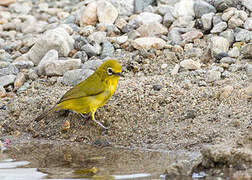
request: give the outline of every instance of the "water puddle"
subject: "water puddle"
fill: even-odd
[[[13,141],[7,149],[0,153],[0,180],[10,180],[14,179],[23,180],[46,179],[164,179],[164,173],[166,169],[171,163],[182,159],[190,161],[192,158],[192,154],[185,152],[176,153],[168,152],[158,152],[150,151],[134,150],[119,148],[106,147],[101,148],[78,143],[64,143],[57,141],[46,141],[28,142],[21,141],[17,142]]]

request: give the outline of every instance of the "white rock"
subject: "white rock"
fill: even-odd
[[[209,32],[214,33],[219,33],[223,31],[227,28],[227,23],[225,22],[221,22],[217,24],[212,28],[213,29]]]
[[[36,65],[39,63],[42,58],[49,50],[53,49],[57,50],[60,56],[68,56],[69,52],[73,49],[74,39],[68,34],[64,28],[58,27],[58,28],[51,30],[46,31],[37,41],[33,47],[29,50],[27,54],[30,60]]]
[[[147,23],[140,26],[137,30],[140,34],[142,38],[143,37],[154,36],[156,35],[167,34],[168,32],[167,28],[163,25],[158,22],[154,22],[152,23]]]
[[[150,23],[157,22],[161,23],[162,21],[162,17],[160,15],[148,12],[145,12],[141,13],[132,19],[131,21],[135,21],[136,23],[140,25]]]
[[[201,64],[198,62],[191,59],[188,59],[184,60],[180,62],[180,66],[188,70],[196,70],[201,68]]]
[[[238,47],[233,47],[233,48],[229,50],[228,55],[231,57],[236,58],[240,56],[240,51]]]
[[[38,73],[39,75],[43,75],[44,74],[45,76],[45,65],[50,62],[57,61],[58,61],[58,52],[56,50],[52,49],[53,50],[49,50],[41,60],[38,65]]]
[[[213,70],[209,70],[206,75],[206,82],[213,82],[218,80],[221,79],[221,72]]]
[[[16,79],[16,75],[7,75],[5,76],[1,76],[0,79],[0,88],[1,86],[4,87],[14,83],[15,79]]]
[[[178,65],[177,63],[172,70],[171,73],[172,77],[173,76],[177,74],[178,74],[180,67],[179,63]]]
[[[98,20],[97,13],[97,2],[95,1],[90,3],[85,7],[83,7],[80,13],[81,13],[80,20],[80,26],[82,27],[88,25],[94,25],[96,24]]]
[[[163,39],[159,38],[151,37],[144,37],[142,38],[138,38],[134,40],[132,46],[133,44],[133,47],[139,50],[144,49],[148,50],[152,48],[156,49],[160,49],[165,48],[163,47],[167,44],[166,43]]]
[[[134,12],[134,1],[136,0],[109,0],[113,6],[115,6],[119,13],[119,15],[125,16],[129,16],[133,14]]]
[[[209,14],[204,14],[201,18],[204,30],[208,30],[211,29],[212,25],[212,21],[214,14],[215,13],[207,13]]]
[[[213,57],[217,54],[221,52],[226,52],[227,54],[229,46],[229,41],[225,38],[219,36],[215,36],[211,38],[211,49],[212,57]]]
[[[116,8],[109,2],[104,0],[100,0],[99,2],[98,0],[97,7],[97,13],[98,19],[100,23],[109,24],[113,24],[116,19],[118,15],[118,12]]]
[[[103,42],[107,41],[106,32],[100,31],[96,32],[95,32],[89,35],[87,39],[88,39],[89,42],[96,42],[98,44],[105,43]]]
[[[245,7],[251,11],[252,11],[252,1],[250,0],[242,0],[241,2]]]
[[[244,28],[250,31],[252,31],[252,17],[251,17],[247,19],[244,24]]]
[[[81,63],[81,59],[72,59],[70,58],[65,60],[51,61],[46,63],[44,68],[45,70],[45,74],[49,76],[54,76],[63,75],[66,71],[80,68]]]
[[[177,17],[189,16],[194,17],[195,15],[193,5],[194,5],[194,1],[192,0],[182,0],[180,1],[174,5],[174,13],[175,17],[176,17],[179,18]]]
[[[222,20],[227,21],[235,14],[236,8],[230,8],[226,10],[227,11],[223,13],[222,16]]]
[[[126,42],[128,40],[128,36],[124,35],[123,36],[111,37],[109,37],[109,41],[112,42],[114,42],[118,44],[122,44]]]

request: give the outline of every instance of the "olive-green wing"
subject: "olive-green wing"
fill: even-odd
[[[93,96],[101,93],[104,91],[105,87],[99,76],[95,73],[94,73],[85,80],[81,82],[65,93],[58,103],[60,103],[67,100],[73,99],[77,99],[82,97]]]

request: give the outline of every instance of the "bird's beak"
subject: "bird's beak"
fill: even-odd
[[[125,76],[121,73],[115,73],[114,75],[122,77],[123,77]]]

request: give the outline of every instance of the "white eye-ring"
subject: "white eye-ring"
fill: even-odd
[[[113,73],[113,72],[112,68],[108,67],[107,69],[107,73],[108,75],[112,75]]]

